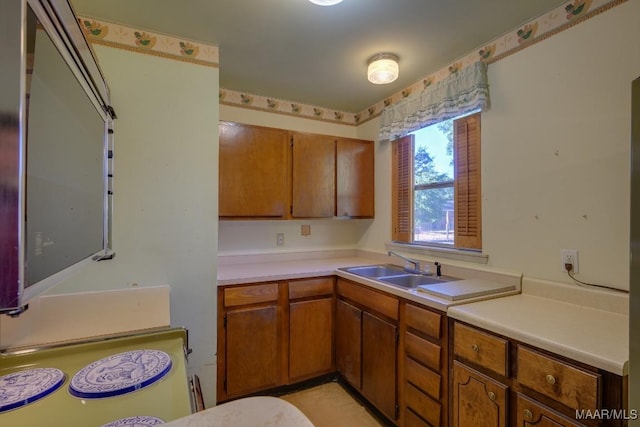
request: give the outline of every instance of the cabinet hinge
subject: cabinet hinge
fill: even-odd
[[[398,332],[396,332],[396,344],[400,343],[399,342],[400,337],[400,333]]]
[[[400,408],[399,405],[396,404],[395,407],[395,419],[397,420],[399,417]]]
[[[226,393],[227,390],[227,382],[226,377],[223,381],[223,388]]]
[[[293,215],[293,207],[294,206],[290,205],[290,214]]]
[[[224,315],[223,320],[223,327],[226,328],[227,326],[227,317],[228,316]]]

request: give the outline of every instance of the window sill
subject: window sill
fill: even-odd
[[[487,264],[489,256],[480,252],[441,247],[402,243],[391,242],[385,244],[386,250],[396,250],[404,252],[437,258],[442,258],[475,263],[482,264]]]

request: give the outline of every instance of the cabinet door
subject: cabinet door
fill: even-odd
[[[365,311],[362,317],[362,394],[391,420],[396,420],[397,392],[397,326],[379,318]]]
[[[333,323],[333,303],[332,297],[290,303],[290,339],[289,378],[292,383],[319,375],[331,372],[333,363],[333,347],[332,343]]]
[[[289,179],[288,142],[286,130],[221,122],[219,126],[219,217],[284,217],[288,214],[289,200]]]
[[[454,360],[453,379],[453,426],[458,427],[478,426],[489,427],[501,427],[506,426],[507,402],[507,393],[508,387]]]
[[[583,425],[558,413],[534,400],[528,398],[522,394],[518,394],[517,399],[517,427],[575,427]]]
[[[277,386],[280,377],[279,372],[279,365],[277,307],[275,305],[266,307],[232,310],[227,312],[226,319],[226,383],[227,397],[230,398]]]
[[[352,386],[359,390],[361,389],[361,357],[362,353],[361,340],[362,311],[350,304],[342,300],[338,300],[336,306],[336,330],[335,334],[336,356],[336,366],[338,370]]]
[[[301,218],[322,217],[333,217],[335,213],[335,138],[320,135],[293,133],[292,138],[292,216]]]
[[[373,141],[339,138],[336,144],[336,215],[352,217],[374,217],[374,146]]]

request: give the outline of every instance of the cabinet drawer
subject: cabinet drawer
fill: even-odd
[[[574,420],[567,417],[519,393],[518,392],[516,405],[517,417],[517,427],[540,426],[548,426],[578,427],[583,425]]]
[[[547,356],[523,346],[519,346],[517,360],[517,379],[520,384],[545,395],[573,409],[583,409],[594,410],[598,408],[601,375],[586,371],[559,360]]]
[[[405,317],[407,326],[413,328],[434,338],[439,339],[441,338],[441,325],[442,315],[426,309],[410,304],[405,304]]]
[[[454,354],[462,358],[475,363],[500,375],[506,377],[508,373],[508,341],[456,322],[454,329]]]
[[[441,404],[428,396],[410,383],[405,383],[405,398],[407,407],[417,414],[431,425],[434,426],[440,426],[441,414]]]
[[[432,427],[428,423],[418,416],[415,412],[408,408],[405,408],[404,415],[404,427]]]
[[[405,360],[405,379],[412,384],[438,401],[441,396],[441,376],[437,373],[425,367],[419,363],[408,357]]]
[[[329,295],[333,294],[333,288],[334,278],[314,278],[310,279],[298,280],[289,282],[289,299],[295,299],[318,296]]]
[[[405,351],[407,355],[434,370],[440,371],[441,363],[441,347],[438,345],[417,336],[409,332],[405,332]]]
[[[398,320],[398,312],[399,300],[395,298],[369,289],[358,285],[353,282],[338,279],[337,287],[339,295],[358,303],[391,319]]]
[[[267,284],[243,286],[239,287],[224,288],[224,307],[229,307],[252,304],[275,301],[278,300],[278,283],[267,283]]]

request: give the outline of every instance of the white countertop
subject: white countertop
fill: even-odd
[[[275,427],[314,427],[307,417],[295,406],[284,400],[275,397],[261,396],[245,398],[222,404],[195,414],[172,421],[162,425],[169,427]]]
[[[241,263],[219,263],[218,268],[218,286],[266,282],[335,275],[418,303],[444,312],[450,306],[497,297],[495,295],[482,296],[461,300],[452,300],[428,294],[415,289],[409,290],[387,284],[343,271],[339,268],[370,265],[389,264],[396,260],[383,255],[358,256],[347,252],[347,256],[308,258],[304,255],[281,258],[272,255],[265,258],[253,257]],[[451,266],[443,266],[443,272],[448,275],[465,279],[457,282],[458,286],[466,284],[470,286],[485,284],[488,279],[513,284],[516,290],[501,293],[497,296],[513,295],[520,292],[520,279],[518,275],[495,274],[482,273],[483,279],[470,278],[469,269],[463,269]]]
[[[578,299],[569,302],[547,296],[536,295],[528,292],[528,287],[525,282],[522,294],[452,307],[447,312],[448,316],[508,337],[604,370],[619,375],[626,375],[628,371],[628,353],[629,319],[627,314],[575,303]],[[609,295],[602,291],[599,296],[594,292],[596,298],[604,299],[610,296],[621,298],[617,295]],[[571,292],[580,293],[585,291],[580,287]],[[566,288],[571,285],[559,285]]]

